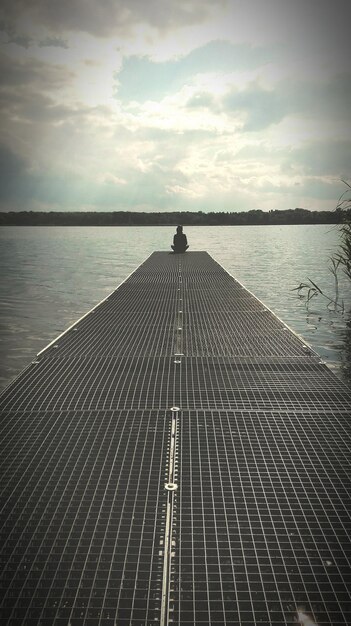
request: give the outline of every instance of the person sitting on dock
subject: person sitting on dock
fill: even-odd
[[[183,227],[178,225],[176,234],[174,235],[172,248],[175,253],[183,253],[188,249],[187,238],[185,234],[183,232]]]

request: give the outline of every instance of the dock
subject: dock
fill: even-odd
[[[1,395],[1,499],[2,580],[1,623],[13,626],[297,626],[349,626],[351,622],[351,391],[330,371],[317,354],[206,252],[169,253],[155,251],[110,295],[43,350]]]

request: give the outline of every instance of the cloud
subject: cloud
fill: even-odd
[[[0,33],[3,33],[6,37],[6,41],[3,43],[10,44],[15,44],[26,49],[36,45],[40,47],[56,47],[66,49],[68,49],[68,44],[63,38],[55,36],[46,36],[45,38],[37,40],[31,36],[29,36],[17,30],[14,25],[4,20],[0,20]]]
[[[285,11],[281,2],[266,1],[269,10],[253,0],[249,8],[236,0],[228,2],[227,30],[221,33],[217,23],[207,20],[216,4],[206,0],[149,0],[64,1],[42,0],[2,0],[7,14],[3,27],[11,44],[1,48],[8,53],[0,58],[2,117],[0,163],[3,169],[2,208],[123,209],[168,210],[172,208],[218,210],[261,208],[287,208],[312,197],[320,209],[328,196],[337,197],[333,181],[348,173],[351,153],[347,139],[350,128],[351,92],[348,69],[345,74],[310,70],[327,58],[318,56],[322,45],[313,39],[311,13],[302,2]],[[306,10],[308,27],[301,23],[302,41],[297,26]],[[316,31],[325,32],[317,19]],[[262,26],[271,30],[260,37]],[[246,18],[244,30],[241,16]]]
[[[212,41],[205,45],[198,47],[188,54],[180,58],[164,62],[156,62],[147,57],[133,56],[125,58],[121,69],[116,78],[118,82],[117,91],[117,97],[123,100],[134,100],[140,102],[159,99],[170,93],[177,91],[187,82],[192,82],[197,74],[207,74],[213,72],[218,74],[231,72],[235,70],[251,69],[260,67],[268,62],[272,53],[269,49],[256,48],[249,45],[235,45],[225,41]]]
[[[2,201],[10,198],[17,193],[17,188],[18,182],[25,174],[26,168],[26,164],[24,159],[16,154],[8,147],[6,145],[0,144],[0,198]]]
[[[309,176],[326,176],[338,179],[346,178],[350,176],[350,171],[349,166],[351,162],[351,140],[337,141],[328,141],[323,140],[313,142],[298,148],[293,148],[289,151],[282,154],[282,167],[288,171],[292,169],[302,171]]]
[[[216,105],[214,96],[210,93],[206,92],[198,92],[189,98],[186,104],[187,107],[196,109],[199,108],[208,108],[212,110],[216,110]]]
[[[234,89],[223,98],[223,105],[225,110],[233,112],[244,112],[246,115],[246,120],[243,126],[243,131],[259,131],[266,128],[272,124],[280,122],[283,119],[287,112],[286,104],[278,90],[266,90],[256,83],[253,83],[243,90]]]
[[[56,47],[66,49],[70,48],[69,47],[66,41],[63,39],[59,37],[47,37],[39,41],[38,46],[41,47]]]
[[[73,77],[72,72],[63,66],[48,64],[36,59],[28,57],[14,59],[0,54],[0,72],[2,76],[2,83],[0,91],[0,108],[2,120],[0,132],[0,142],[4,142],[15,154],[20,154],[26,163],[35,163],[38,159],[43,163],[50,158],[53,148],[50,151],[50,157],[48,153],[43,153],[43,139],[55,134],[56,126],[77,115],[77,106],[69,106],[62,101],[65,91],[71,84]]]
[[[323,139],[319,140],[304,141],[300,146],[274,147],[262,142],[255,142],[238,150],[219,151],[215,161],[221,164],[234,163],[236,167],[245,171],[249,171],[255,175],[264,172],[273,174],[285,178],[289,177],[293,180],[305,178],[323,178],[336,181],[349,177],[349,165],[351,161],[351,140],[338,140]]]
[[[290,200],[291,207],[303,198],[302,204],[307,208],[331,210],[335,208],[337,202],[337,198],[340,196],[341,182],[335,179],[327,180],[320,177],[309,176],[300,180],[288,179],[275,182],[270,180],[269,177],[262,181],[260,189],[263,200],[266,204],[265,194],[270,194],[273,199],[274,196],[283,198],[285,203]],[[276,198],[272,205],[277,206]]]
[[[53,90],[61,89],[72,81],[73,73],[68,68],[61,65],[46,63],[33,57],[13,58],[1,53],[0,58],[0,72],[2,79],[2,89],[12,87],[20,88],[29,84],[39,92]]]
[[[230,113],[240,112],[245,114],[245,120],[242,131],[260,131],[266,129],[273,124],[277,124],[288,116],[299,116],[313,118],[327,119],[331,121],[345,120],[350,129],[351,92],[351,84],[347,75],[341,75],[335,75],[323,80],[309,81],[292,81],[282,80],[270,89],[263,87],[256,80],[240,91],[234,87],[223,97],[222,102],[223,110]]]
[[[348,74],[340,74],[307,80],[300,79],[272,81],[271,86],[267,87],[267,82],[256,78],[241,88],[237,86],[244,81],[244,70],[249,73],[256,68],[257,72],[267,64],[273,53],[272,49],[260,49],[246,45],[236,46],[227,42],[214,41],[193,51],[182,58],[165,62],[155,62],[146,57],[133,56],[124,59],[121,71],[115,75],[118,83],[116,97],[124,104],[136,102],[141,104],[150,101],[159,102],[167,96],[175,98],[176,92],[180,95],[184,87],[188,86],[188,97],[180,104],[191,110],[206,109],[218,117],[223,113],[239,117],[243,132],[261,132],[289,117],[324,119],[332,122],[343,120],[350,123],[351,97],[351,85]],[[230,82],[232,87],[228,89]]]
[[[12,176],[10,184],[2,190],[2,210],[34,209],[40,207],[46,210],[79,210],[90,208],[97,210],[169,210],[173,208],[192,210],[241,210],[255,207],[268,208],[286,208],[297,205],[296,198],[319,198],[321,202],[314,208],[321,208],[327,195],[333,201],[338,195],[337,185],[328,184],[322,177],[275,174],[276,166],[258,168],[255,162],[251,169],[240,169],[240,164],[225,164],[215,169],[210,162],[203,163],[203,172],[199,163],[192,164],[190,156],[187,163],[170,162],[157,164],[154,160],[145,171],[135,168],[129,158],[126,164],[108,162],[110,171],[104,176],[97,175],[88,164],[87,171],[77,171],[72,167],[65,169],[63,164],[48,168],[43,165],[37,170],[19,168],[16,176]],[[313,206],[310,202],[302,206]]]
[[[41,206],[50,209],[54,207],[60,210],[80,210],[88,207],[97,210],[145,210],[161,210],[167,208],[173,201],[167,191],[167,186],[184,186],[189,182],[181,172],[164,171],[156,166],[145,172],[125,168],[129,181],[111,172],[107,172],[103,175],[91,177],[87,172],[64,171],[58,167],[55,171],[43,168],[39,171],[28,170],[13,155],[13,163],[12,174],[7,183],[2,189],[0,201],[3,210],[23,210]],[[10,153],[4,149],[5,159]],[[2,152],[0,147],[0,165],[2,158]],[[176,195],[174,201],[178,203]]]
[[[14,25],[5,19],[0,19],[0,33],[4,33],[7,39],[6,42],[8,44],[14,43],[15,44],[26,49],[28,49],[33,42],[33,37],[18,32]],[[1,9],[0,11],[0,17],[1,15]]]
[[[104,118],[104,111],[86,105],[65,99],[66,92],[72,86],[73,74],[69,69],[60,65],[49,64],[31,57],[9,59],[6,55],[0,55],[0,70],[2,77],[2,85],[0,91],[0,108],[2,120],[0,131],[0,141],[4,144],[25,163],[28,168],[42,168],[45,172],[47,166],[59,165],[64,158],[69,168],[72,164],[68,157],[64,146],[69,145],[73,155],[72,145],[79,131],[87,133],[86,128],[91,128],[92,119]],[[30,195],[28,190],[28,200]]]
[[[8,21],[16,22],[19,18],[23,24],[30,22],[43,25],[55,33],[66,31],[84,32],[101,37],[116,35],[124,37],[135,27],[142,24],[161,31],[165,31],[187,25],[203,21],[212,12],[213,4],[211,0],[163,0],[160,4],[159,0],[106,0],[100,3],[95,0],[42,0],[2,0],[2,11]],[[224,4],[224,0],[217,0],[217,7]]]

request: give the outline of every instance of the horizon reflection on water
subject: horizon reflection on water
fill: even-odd
[[[152,251],[169,249],[175,229],[166,227],[5,227],[0,229],[2,278],[0,284],[0,331],[1,353],[0,386],[4,387],[51,341],[117,287]],[[292,289],[309,277],[330,295],[334,293],[333,278],[328,269],[328,257],[337,248],[338,238],[337,229],[326,225],[289,226],[208,226],[184,228],[190,244],[190,250],[206,250],[237,279],[307,342],[345,382],[351,386],[351,298],[349,282],[341,277],[340,288],[348,313],[341,315],[327,309],[322,299],[313,299],[308,310]]]

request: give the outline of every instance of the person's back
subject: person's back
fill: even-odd
[[[182,226],[178,226],[176,234],[174,235],[172,249],[177,253],[181,253],[185,252],[188,247],[186,235],[182,232]]]

